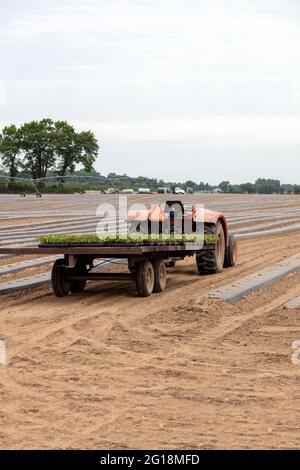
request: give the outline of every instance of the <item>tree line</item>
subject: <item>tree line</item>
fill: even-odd
[[[4,127],[0,135],[0,159],[3,169],[0,174],[10,177],[10,190],[18,186],[13,180],[19,176],[38,181],[38,187],[46,185],[42,179],[49,177],[56,177],[56,181],[62,186],[68,176],[72,175],[80,177],[89,176],[85,183],[81,185],[79,178],[77,184],[83,186],[86,190],[89,186],[95,189],[105,189],[113,186],[117,189],[147,187],[153,190],[163,187],[173,189],[178,186],[184,189],[190,188],[194,191],[210,192],[217,189],[225,193],[272,194],[300,194],[300,185],[294,184],[281,184],[280,180],[260,178],[253,183],[232,184],[228,181],[223,181],[218,185],[212,185],[202,181],[198,183],[191,180],[184,182],[164,181],[163,179],[151,178],[145,176],[131,177],[125,174],[119,175],[115,173],[109,173],[106,177],[97,172],[93,167],[99,152],[99,145],[93,133],[89,131],[76,132],[73,126],[65,121],[54,121],[50,119],[43,119],[39,121],[31,121],[18,127],[14,124]],[[6,190],[4,186],[1,190]]]
[[[78,165],[82,165],[85,171],[90,172],[98,154],[99,146],[94,134],[90,131],[76,132],[73,126],[65,121],[54,121],[50,119],[41,119],[43,120],[25,123],[19,127],[14,124],[4,127],[0,135],[0,158],[4,169],[12,180],[17,177],[20,173],[28,175],[33,179],[37,180],[46,178],[50,171],[60,177],[62,182],[67,173],[73,173]]]
[[[248,182],[246,183],[236,184],[232,184],[228,181],[223,181],[217,186],[221,191],[225,193],[236,193],[259,194],[300,194],[300,185],[294,184],[281,184],[280,180],[272,179],[259,178],[253,183]]]

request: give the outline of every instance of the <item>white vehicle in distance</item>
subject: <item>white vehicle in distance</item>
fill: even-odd
[[[185,194],[185,192],[182,188],[178,187],[175,187],[174,192],[174,194]]]
[[[132,189],[124,189],[120,192],[123,194],[134,194],[134,190]]]
[[[149,188],[139,188],[138,190],[138,194],[150,194],[151,192]]]

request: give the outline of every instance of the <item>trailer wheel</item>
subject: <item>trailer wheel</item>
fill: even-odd
[[[74,294],[83,292],[86,286],[86,281],[74,281],[71,283],[70,290],[73,294]]]
[[[136,279],[136,286],[139,296],[143,297],[147,297],[151,295],[153,291],[154,285],[154,269],[152,263],[149,261],[143,261],[138,264],[137,268]]]
[[[166,286],[167,276],[166,265],[164,261],[160,260],[154,260],[152,264],[153,264],[154,274],[154,286],[153,291],[154,293],[158,293],[162,292],[165,288]]]
[[[234,236],[230,234],[229,238],[229,242],[226,251],[224,263],[224,267],[226,268],[235,266],[237,258],[238,247],[237,246],[237,242]]]
[[[51,280],[53,292],[57,297],[63,297],[67,295],[70,291],[71,287],[71,283],[67,278],[67,270],[65,266],[64,265],[64,261],[63,259],[59,259],[55,261],[52,271]]]
[[[87,275],[88,271],[86,265],[87,264],[85,259],[81,259],[79,258],[74,269],[72,269],[72,273],[79,275]],[[71,293],[75,294],[83,292],[86,286],[87,281],[85,280],[81,280],[83,281],[71,281],[71,284],[70,289]]]
[[[128,268],[131,273],[134,274],[136,273],[137,265],[136,261],[130,258],[129,260],[128,258]]]
[[[225,236],[222,224],[219,221],[215,224],[205,224],[205,234],[214,235],[218,237],[218,240],[215,244],[212,249],[204,249],[199,252],[196,256],[196,261],[198,273],[202,275],[206,275],[219,273],[223,270],[226,249],[225,244]]]

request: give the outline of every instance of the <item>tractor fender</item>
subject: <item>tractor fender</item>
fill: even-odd
[[[223,213],[219,212],[215,212],[210,210],[205,210],[204,213],[204,223],[208,223],[215,224],[219,221],[221,222],[224,232],[226,242],[226,246],[228,245],[229,235],[228,231],[228,227],[226,219]]]
[[[127,217],[127,221],[144,221],[148,220],[155,221],[164,221],[166,217],[163,208],[159,205],[155,205],[150,211],[146,210],[132,210],[128,212]]]

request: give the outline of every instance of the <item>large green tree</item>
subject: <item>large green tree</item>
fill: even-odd
[[[20,133],[15,125],[12,125],[4,127],[0,135],[0,156],[4,167],[7,171],[12,180],[16,177],[20,168]]]
[[[76,132],[73,126],[65,121],[57,121],[55,122],[50,119],[45,119],[38,121],[33,121],[22,125],[19,131],[19,143],[22,154],[22,168],[31,175],[34,180],[42,180],[46,177],[49,170],[56,172],[61,178],[62,183],[67,172],[73,173],[77,165],[81,164],[86,171],[90,171],[98,155],[99,147],[96,139],[94,135],[91,131]],[[39,186],[44,183],[38,181],[37,185]]]
[[[23,153],[23,161],[22,165],[24,170],[29,172],[34,180],[46,178],[48,170],[54,166],[55,162],[56,138],[55,140],[56,135],[55,124],[51,119],[44,119],[39,121],[33,121],[22,125],[20,129],[20,137],[21,149]]]
[[[75,131],[74,127],[64,121],[59,121],[55,123],[56,134],[55,138],[56,166],[58,173],[62,178],[62,181],[67,172],[74,173],[77,164],[81,164],[87,172],[91,171],[98,154],[99,148],[97,141],[94,135],[91,131],[85,131],[78,133]]]

